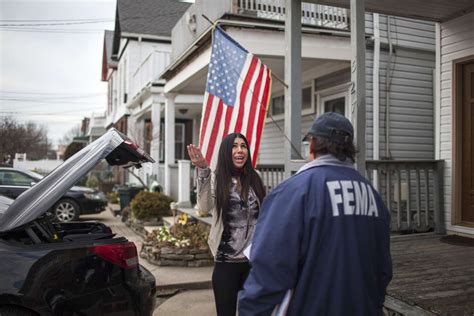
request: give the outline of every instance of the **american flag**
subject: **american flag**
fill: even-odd
[[[213,32],[211,56],[204,99],[200,132],[200,149],[213,171],[216,165],[219,147],[223,138],[231,132],[237,132],[245,135],[249,143],[252,161],[255,166],[271,88],[271,70],[257,58],[251,54],[221,29],[218,25]]]

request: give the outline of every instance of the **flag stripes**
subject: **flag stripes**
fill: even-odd
[[[257,58],[240,47],[231,47],[235,42],[226,35],[222,35],[223,31],[216,27],[215,32],[220,32],[220,36],[229,40],[221,47],[214,44],[220,39],[214,36],[207,86],[204,98],[199,143],[202,152],[210,167],[215,170],[220,144],[223,138],[231,132],[237,132],[245,135],[249,143],[252,161],[255,166],[270,94],[271,82],[271,70]],[[235,88],[235,101],[228,97],[228,85]],[[234,67],[230,64],[233,58],[237,60],[236,56],[240,58],[241,69],[236,70],[238,65]],[[234,75],[238,80],[229,83],[233,77],[225,75],[230,71],[239,71],[238,77]],[[231,50],[240,50],[222,58],[226,49]],[[215,69],[221,72],[216,76]],[[213,60],[215,55],[218,60]],[[225,100],[230,101],[228,105]],[[222,74],[224,70],[226,74]]]

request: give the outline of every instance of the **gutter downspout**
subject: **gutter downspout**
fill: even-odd
[[[436,52],[435,63],[434,86],[433,94],[435,99],[435,111],[434,115],[435,129],[435,159],[439,160],[441,156],[441,122],[441,84],[441,38],[440,23],[435,23],[436,37],[436,44],[435,48]]]
[[[385,159],[391,159],[390,144],[390,95],[389,97],[391,83],[391,79],[392,57],[393,49],[391,35],[391,17],[387,15],[387,35],[389,47],[389,55],[387,64],[386,68],[385,97],[386,113],[385,117],[386,121],[385,120],[386,136],[386,148]]]
[[[373,160],[380,160],[380,133],[379,131],[380,117],[379,90],[379,80],[380,58],[380,33],[379,14],[375,13],[373,15],[374,50],[373,61],[373,129]],[[373,184],[376,190],[379,190],[378,175],[377,170],[373,170]]]

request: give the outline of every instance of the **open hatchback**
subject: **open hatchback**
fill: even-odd
[[[79,222],[57,223],[48,211],[68,190],[99,163],[104,159],[111,165],[129,167],[155,161],[127,137],[116,130],[112,129],[101,137],[74,155],[48,175],[13,201],[5,197],[0,197],[0,289],[0,315],[152,315],[155,299],[155,279],[147,270],[138,263],[137,249],[133,243],[122,237],[117,237],[106,225],[96,222]]]

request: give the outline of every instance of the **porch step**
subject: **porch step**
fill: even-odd
[[[172,216],[168,216],[170,217],[163,217],[163,221],[165,225],[169,227],[173,225],[175,220],[176,219]]]
[[[196,209],[192,208],[180,208],[176,210],[180,213],[183,213],[207,225],[211,226],[212,222],[212,218],[210,216],[204,217],[198,216],[196,212]]]

